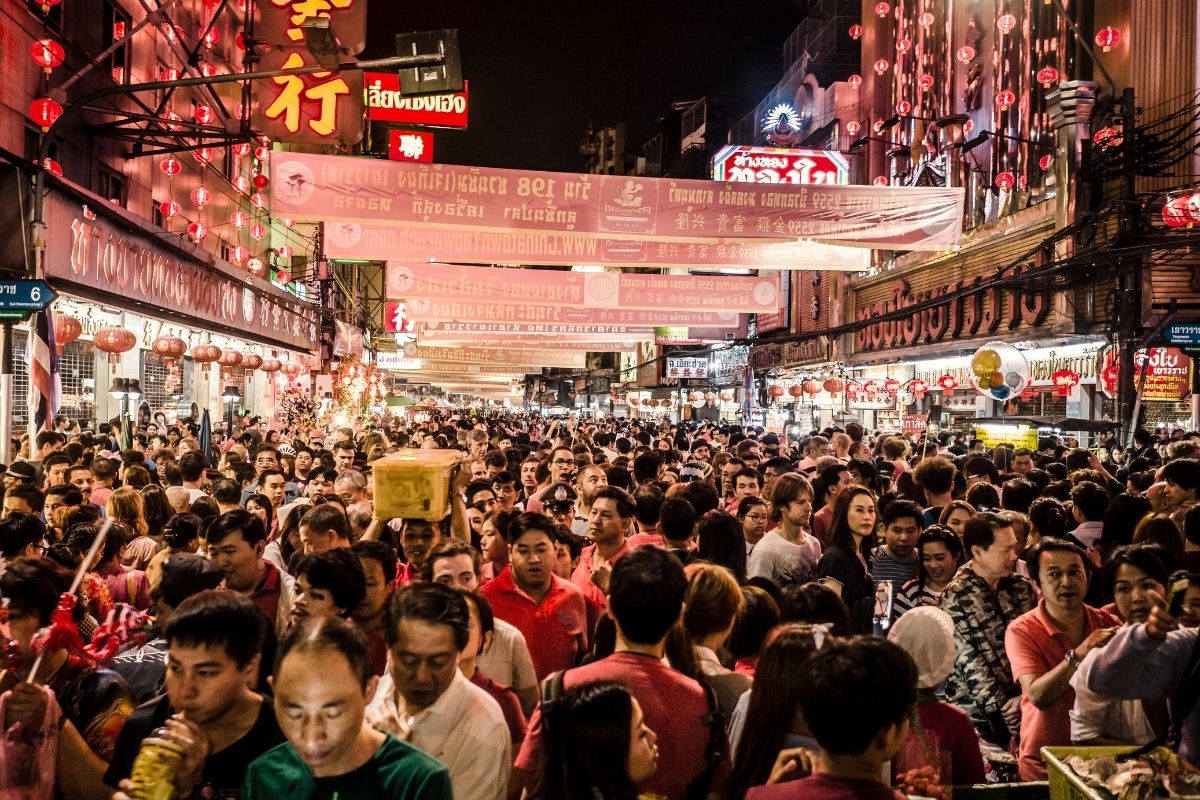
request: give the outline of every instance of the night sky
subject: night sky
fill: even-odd
[[[396,32],[450,28],[460,29],[464,76],[470,84],[470,128],[464,132],[436,131],[435,160],[442,163],[579,172],[583,169],[578,147],[589,120],[599,127],[625,121],[627,127],[627,151],[642,155],[641,145],[654,134],[654,120],[668,110],[671,102],[762,84],[753,96],[764,96],[781,76],[782,45],[801,18],[792,0],[741,0],[737,2],[629,0],[590,3],[517,0],[510,2],[373,0],[368,13],[368,56],[391,54]]]

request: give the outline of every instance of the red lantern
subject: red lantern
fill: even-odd
[[[1200,223],[1200,193],[1187,196],[1186,203],[1186,209],[1190,223]]]
[[[900,100],[896,106],[896,111],[899,116],[907,116],[911,111],[911,103],[905,100]]]
[[[627,404],[632,407],[637,407],[640,403],[640,399],[635,396],[629,396],[627,399]]]
[[[255,148],[255,158],[260,161],[265,161],[270,157],[271,149],[269,146],[261,145]]]
[[[169,219],[180,215],[182,211],[181,205],[172,200],[162,201],[159,207],[160,212],[163,217]]]
[[[704,394],[704,399],[708,402],[713,402],[718,396],[713,392],[709,391]]]
[[[1096,33],[1095,40],[1097,45],[1101,46],[1103,52],[1108,52],[1121,41],[1121,33],[1117,28],[1110,26],[1106,26]]]
[[[884,391],[891,397],[895,397],[899,390],[901,384],[898,380],[889,378],[884,381],[883,386]]]
[[[916,379],[909,383],[909,388],[916,400],[923,400],[928,390],[928,385],[924,380]]]
[[[169,176],[174,176],[180,173],[182,169],[182,163],[177,159],[173,157],[168,157],[161,160],[159,164],[160,170],[165,174]]]
[[[63,112],[62,106],[51,98],[40,98],[33,100],[28,109],[29,116],[44,132],[48,132],[50,127],[60,118]]]
[[[967,45],[958,49],[956,53],[956,58],[963,63],[969,63],[975,59],[976,55],[976,49],[968,45]]]
[[[831,377],[826,379],[823,384],[823,388],[829,393],[835,395],[843,391],[844,387],[844,383],[840,379]]]
[[[176,131],[176,132],[182,130],[182,125],[172,123],[182,122],[182,118],[178,114],[171,110],[167,110],[160,115],[160,119],[165,120],[164,126],[167,130]]]
[[[293,256],[294,252],[293,248],[289,245],[285,244],[276,249],[277,254],[280,259],[289,259]]]
[[[55,41],[47,38],[35,41],[31,47],[31,56],[35,64],[43,68],[44,72],[49,75],[51,70],[61,65],[65,58],[65,52],[62,46]]]
[[[864,30],[862,25],[856,24],[850,26],[849,31],[849,35],[853,40],[857,40],[862,37]]]
[[[1093,135],[1093,143],[1100,148],[1104,148],[1117,145],[1121,143],[1121,137],[1116,129],[1109,127],[1098,129]]]
[[[948,396],[953,394],[956,388],[960,385],[959,382],[955,376],[949,374],[945,374],[939,378],[937,382],[944,394]]]
[[[258,174],[253,177],[252,182],[255,188],[261,191],[266,189],[269,184],[269,179],[266,175]]]
[[[701,402],[703,398],[701,393],[697,391],[691,391],[687,397],[688,401],[694,403]]]
[[[997,28],[1002,35],[1006,35],[1012,32],[1017,27],[1017,21],[1015,16],[1010,13],[1006,13],[997,18]]]
[[[849,400],[853,401],[857,400],[862,388],[858,383],[851,383],[846,386],[845,391]]]
[[[231,262],[239,265],[245,263],[249,257],[249,252],[248,248],[242,245],[237,245],[230,249],[229,259]]]
[[[245,142],[243,142],[232,145],[231,149],[235,156],[242,158],[246,156],[250,153],[251,147],[249,143]]]
[[[78,339],[82,332],[82,326],[78,318],[65,314],[56,314],[54,318],[54,331],[57,350],[60,356],[64,353],[66,345]]]
[[[918,24],[923,28],[929,29],[935,22],[935,18],[933,14],[929,12],[923,12],[918,18]]]
[[[249,370],[259,369],[264,362],[263,357],[257,354],[250,353],[252,354],[246,354],[242,363],[243,367]]]
[[[179,79],[180,75],[179,70],[175,68],[165,68],[160,70],[160,81],[175,81]]]
[[[243,354],[239,351],[231,349],[225,349],[221,354],[217,361],[220,366],[224,368],[232,368],[241,365],[243,360]]]
[[[60,164],[52,159],[46,157],[44,164],[44,169],[57,177],[63,177],[63,171]]]
[[[1016,96],[1014,92],[1010,90],[1002,90],[995,95],[995,105],[1002,111],[1007,111],[1010,107],[1016,103]]]
[[[126,352],[134,348],[137,342],[137,337],[132,331],[119,327],[110,326],[99,329],[93,337],[93,343],[96,348],[108,354],[109,364],[116,364],[119,360],[119,354]]]
[[[874,62],[873,67],[877,74],[881,75],[888,71],[890,65],[887,59],[880,58]]]
[[[874,10],[877,16],[882,18],[887,16],[890,11],[890,5],[886,2],[880,2],[875,5]]]
[[[182,358],[187,351],[187,343],[177,336],[165,335],[156,338],[151,345],[151,350],[159,355],[167,366],[171,366],[176,359]]]
[[[207,364],[215,362],[221,358],[222,352],[221,348],[208,342],[208,344],[195,345],[190,352],[191,357],[196,363]]]
[[[794,384],[788,387],[787,393],[793,398],[798,399],[804,391],[801,385]]]
[[[262,209],[266,207],[267,203],[266,197],[260,192],[256,192],[250,196],[251,205],[259,209]]]
[[[902,38],[896,42],[896,48],[899,53],[904,54],[911,50],[912,44],[910,39],[906,38]]]
[[[846,130],[848,135],[855,136],[861,131],[861,123],[852,120],[846,124]]]
[[[192,191],[190,195],[191,200],[197,208],[202,208],[208,205],[213,199],[212,191],[202,184]]]
[[[193,158],[200,164],[207,164],[211,162],[215,154],[213,148],[205,147],[201,147],[192,151]]]
[[[239,210],[230,213],[229,220],[236,228],[241,229],[249,222],[250,218],[249,213]]]
[[[1187,199],[1181,196],[1174,196],[1167,199],[1163,206],[1162,213],[1164,223],[1169,227],[1183,227],[1192,223],[1191,218],[1187,210]]]
[[[869,381],[863,384],[862,390],[868,399],[874,400],[878,394],[879,390],[879,384],[874,381]]]
[[[931,74],[925,73],[927,74],[922,74],[918,80],[919,87],[923,90],[928,90],[934,85],[935,79]]]
[[[299,363],[291,361],[282,363],[281,368],[281,372],[289,378],[296,378],[302,371],[302,367]]]
[[[890,182],[886,176],[876,176],[872,182],[874,186],[883,187],[888,186]]]
[[[1043,88],[1050,88],[1050,86],[1058,82],[1059,78],[1059,71],[1054,67],[1045,67],[1037,72],[1036,77],[1037,81],[1042,84]]]
[[[856,89],[860,87],[862,83],[862,77],[857,74],[853,74],[847,78],[847,82],[850,87]]]
[[[220,37],[220,33],[218,29],[210,25],[204,32],[201,38],[206,47],[210,49],[214,47],[219,41]]]
[[[777,399],[784,395],[784,388],[776,384],[773,385],[769,386],[767,392],[770,397]]]
[[[269,373],[274,373],[280,371],[282,367],[282,362],[276,358],[265,358],[259,368],[262,371]]]
[[[996,186],[1003,191],[1006,191],[1012,188],[1015,184],[1015,178],[1012,172],[1005,171],[997,174],[994,180]]]
[[[239,175],[234,180],[234,187],[240,192],[244,194],[249,194],[251,185],[248,179],[244,175]]]
[[[1047,154],[1040,157],[1038,162],[1040,168],[1044,171],[1049,170],[1053,163],[1053,154]]]
[[[256,241],[263,239],[266,234],[266,227],[259,223],[254,223],[250,229],[250,236]]]
[[[804,392],[810,396],[814,396],[819,393],[822,389],[821,383],[814,379],[809,379],[804,382],[802,387]]]
[[[186,229],[189,236],[193,241],[197,243],[207,236],[208,230],[207,226],[200,221],[190,222]]]
[[[727,389],[720,392],[720,399],[723,401],[728,402],[732,401],[734,397],[734,393],[730,390]]]
[[[1057,390],[1058,396],[1063,397],[1067,397],[1075,386],[1079,384],[1080,380],[1080,375],[1073,371],[1064,369],[1059,370],[1052,374],[1051,379]]]
[[[194,108],[193,115],[194,122],[204,125],[208,125],[214,121],[216,117],[215,112],[211,105],[203,104],[199,104]]]

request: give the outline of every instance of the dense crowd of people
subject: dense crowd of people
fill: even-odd
[[[1107,455],[1049,435],[1026,449],[945,435],[915,439],[869,432],[855,423],[791,439],[736,425],[462,414],[415,422],[390,416],[363,427],[296,436],[254,424],[206,453],[191,420],[147,420],[122,450],[109,424],[91,433],[65,423],[35,436],[36,457],[3,465],[0,586],[5,612],[0,789],[37,787],[19,796],[81,798],[521,798],[893,798],[900,792],[937,796],[938,787],[1047,777],[1041,747],[1076,744],[1172,742],[1186,759],[1200,755],[1200,433],[1137,431],[1119,466]],[[458,450],[448,512],[440,519],[388,519],[375,512],[373,462],[410,447]]]

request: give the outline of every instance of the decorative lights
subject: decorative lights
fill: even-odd
[[[918,24],[923,28],[929,29],[935,22],[935,18],[933,14],[929,12],[923,12],[918,18]]]
[[[969,45],[965,45],[956,51],[956,58],[963,63],[969,63],[974,60],[976,56],[976,52],[975,48]]]
[[[880,58],[874,62],[873,68],[877,74],[881,75],[888,71],[890,65],[887,59]]]
[[[192,191],[190,196],[193,203],[197,208],[202,208],[208,205],[213,199],[212,191],[202,184]]]
[[[201,222],[197,221],[190,223],[187,227],[187,234],[194,242],[198,243],[207,236],[208,230],[207,226]]]
[[[249,221],[250,217],[248,213],[242,210],[238,210],[231,213],[229,218],[231,223],[237,228],[240,229],[244,227]]]
[[[1041,69],[1036,73],[1036,78],[1038,82],[1042,84],[1043,88],[1049,88],[1059,80],[1059,71],[1054,67],[1047,66]]]
[[[65,54],[63,47],[53,40],[47,38],[34,41],[30,51],[32,60],[49,76],[51,70],[59,66],[64,62]]]
[[[1002,90],[995,95],[995,103],[1000,111],[1007,111],[1010,107],[1016,103],[1016,96],[1014,92],[1010,90]]]
[[[1003,191],[1006,191],[1012,188],[1015,184],[1015,178],[1013,173],[1008,171],[1001,171],[995,177],[994,182],[997,188]]]
[[[1095,37],[1096,44],[1100,46],[1103,52],[1110,52],[1112,48],[1120,43],[1121,39],[1121,32],[1116,28],[1112,26],[1106,26],[1098,31]]]
[[[42,129],[43,133],[48,132],[50,128],[61,116],[63,112],[62,106],[51,98],[38,98],[31,103],[28,109],[29,117]]]
[[[996,27],[1002,35],[1006,35],[1012,32],[1017,27],[1017,21],[1015,16],[1010,13],[1005,13],[997,18]]]
[[[934,84],[935,80],[932,74],[926,73],[920,76],[918,80],[918,86],[923,90],[929,90]]]
[[[855,74],[848,76],[847,82],[850,87],[856,89],[860,87],[863,80],[861,76],[862,75]]]
[[[169,176],[174,176],[180,173],[182,169],[182,163],[177,159],[173,157],[168,157],[161,160],[159,163],[160,170],[165,174]]]
[[[180,215],[182,211],[181,205],[173,200],[165,200],[159,206],[160,214],[165,218],[169,219]]]
[[[890,5],[886,2],[880,2],[875,5],[874,10],[877,16],[881,18],[886,17],[891,10]]]
[[[863,26],[859,24],[850,25],[849,32],[850,37],[854,40],[859,40],[862,36],[864,32]]]

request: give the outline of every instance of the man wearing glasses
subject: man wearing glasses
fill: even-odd
[[[550,480],[551,486],[560,482],[569,484],[573,482],[576,470],[574,457],[572,452],[569,448],[560,447],[553,449],[549,465],[551,475]],[[534,513],[544,513],[543,500],[544,492],[530,498],[526,503],[526,511]]]

